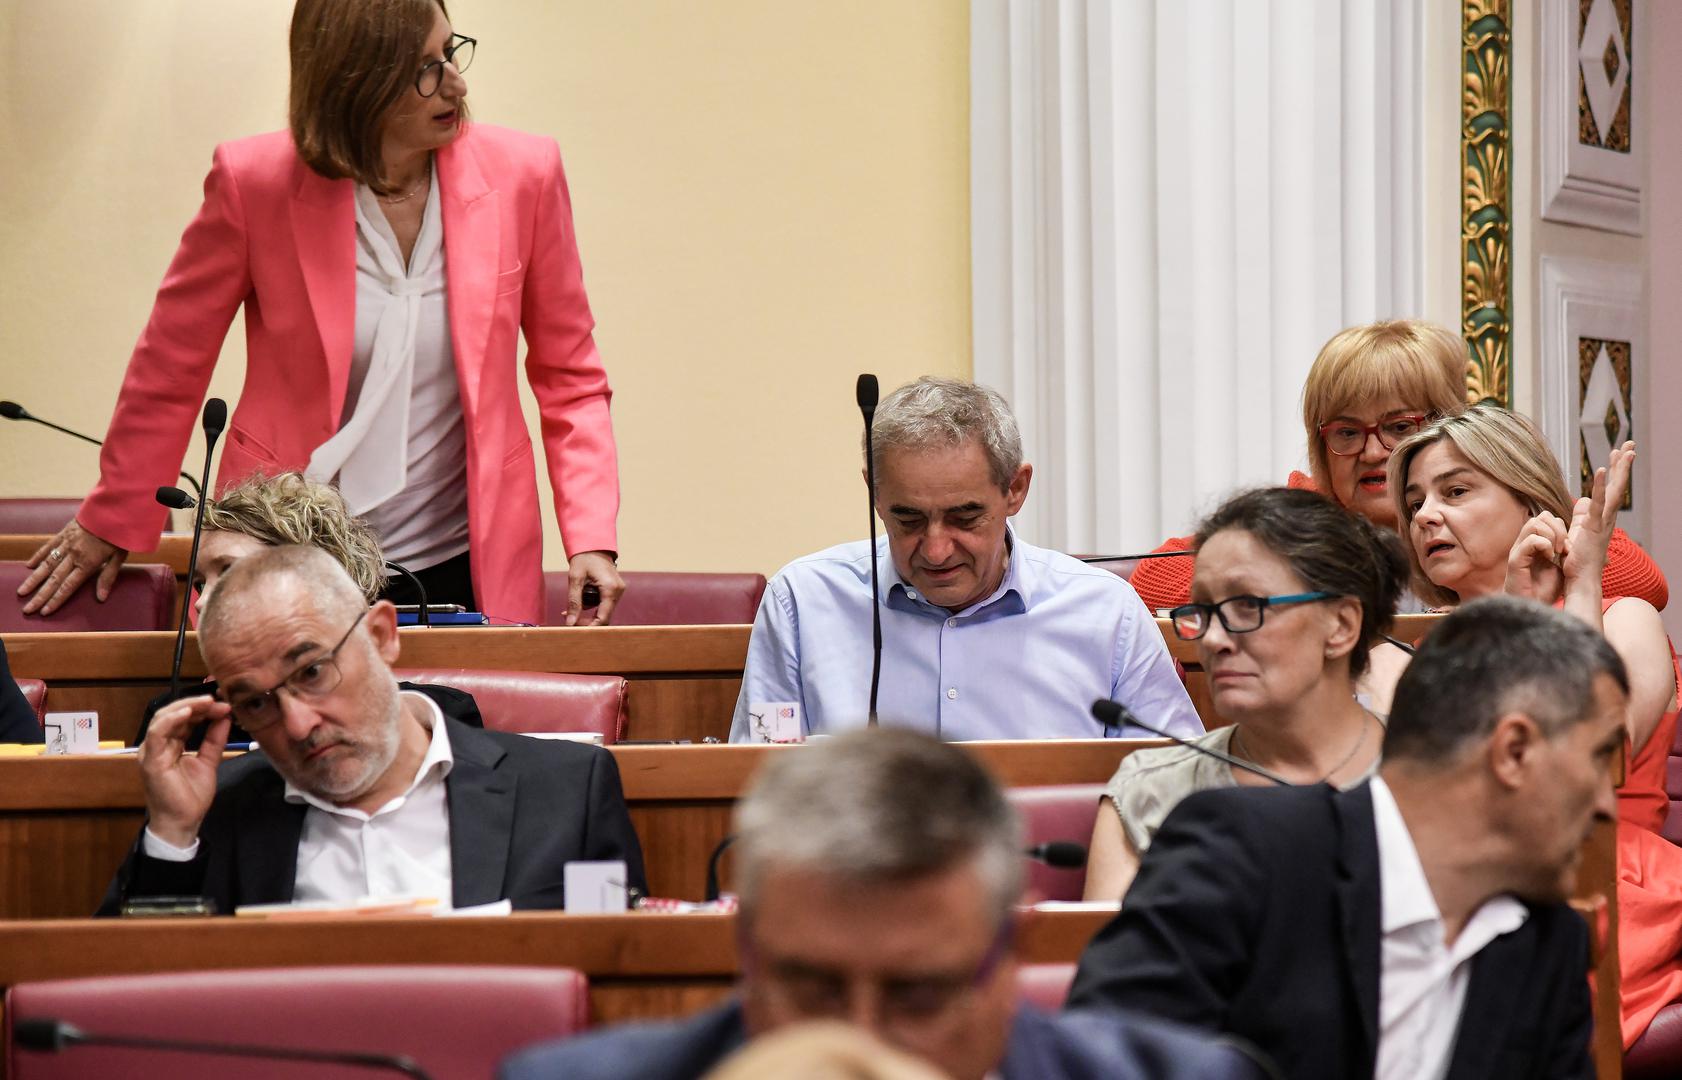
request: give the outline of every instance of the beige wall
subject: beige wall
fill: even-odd
[[[784,3],[779,0],[455,0],[454,25],[482,42],[468,81],[477,118],[557,137],[567,164],[598,340],[613,382],[624,500],[620,521],[623,566],[647,569],[763,569],[862,532],[853,378],[861,369],[878,372],[886,389],[920,373],[969,374],[968,5],[962,0],[859,0],[845,4]],[[282,0],[27,0],[0,6],[0,132],[7,160],[0,186],[0,394],[58,421],[99,432],[109,415],[123,368],[170,253],[195,207],[214,143],[284,124],[286,5]],[[0,427],[0,494],[82,494],[95,479],[95,451],[33,427]],[[231,400],[238,394],[244,342],[236,323],[211,390]],[[563,565],[551,520],[547,563]]]

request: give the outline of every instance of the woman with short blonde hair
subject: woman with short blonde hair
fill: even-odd
[[[1302,411],[1311,475],[1293,471],[1287,485],[1324,492],[1340,505],[1386,528],[1398,528],[1387,464],[1396,446],[1427,423],[1465,408],[1467,353],[1462,339],[1450,329],[1419,320],[1395,319],[1346,328],[1332,337],[1322,348],[1310,370],[1302,393]],[[1668,586],[1657,564],[1620,529],[1614,533],[1604,572],[1606,595],[1641,597],[1659,609],[1668,601]],[[1188,602],[1193,574],[1193,556],[1142,561],[1130,576],[1131,583],[1150,609],[1165,609]],[[1157,547],[1156,552],[1190,551],[1191,537],[1174,537]],[[1408,597],[1402,610],[1417,610],[1417,599]]]

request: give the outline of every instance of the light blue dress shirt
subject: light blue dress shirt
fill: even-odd
[[[898,576],[884,536],[878,541],[883,647],[878,712],[882,724],[914,728],[951,740],[1049,738],[1150,737],[1138,728],[1105,730],[1088,711],[1095,698],[1110,697],[1128,706],[1141,720],[1188,738],[1204,731],[1153,618],[1124,579],[1065,555],[1028,545],[1012,535],[1007,572],[994,594],[956,614],[929,603]],[[830,734],[867,725],[872,658],[870,545],[865,540],[828,549],[790,563],[769,582],[756,617],[730,740],[750,742],[749,706],[772,702],[798,702],[806,734]]]

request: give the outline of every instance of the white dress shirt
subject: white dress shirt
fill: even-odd
[[[313,452],[306,475],[323,482],[337,478],[351,513],[366,517],[380,539],[386,557],[415,571],[435,565],[468,550],[465,428],[448,321],[444,242],[435,164],[421,223],[408,263],[375,195],[366,185],[357,185],[354,202],[356,226],[356,300],[352,362],[340,431]]]
[[[431,699],[416,693],[403,693],[403,701],[422,704],[421,716],[432,732],[426,753],[407,789],[370,814],[332,804],[285,783],[285,801],[307,804],[297,855],[293,901],[349,902],[369,896],[435,897],[446,908],[451,905],[453,880],[450,850],[450,826],[445,779],[453,766],[453,755],[441,711]],[[197,854],[199,841],[181,849],[160,839],[147,828],[142,847],[147,856],[172,861],[191,861]]]
[[[1376,1080],[1444,1080],[1450,1066],[1474,956],[1496,938],[1520,928],[1529,913],[1520,901],[1504,894],[1487,900],[1473,914],[1451,946],[1444,943],[1444,926],[1416,849],[1392,793],[1380,776],[1371,781],[1381,884],[1381,966]]]

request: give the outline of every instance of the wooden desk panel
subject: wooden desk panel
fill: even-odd
[[[139,829],[145,799],[134,758],[0,758],[0,918],[77,918],[91,913]],[[768,754],[801,752],[799,747],[751,746],[614,747],[633,821],[643,845],[651,889],[657,895],[701,900],[708,856],[728,831],[733,803]],[[1125,754],[1158,741],[1092,740],[1069,742],[1008,742],[967,744],[1006,787],[1106,781]]]
[[[646,740],[727,740],[751,628],[746,625],[675,627],[404,629],[401,666],[617,674],[629,680],[627,738]],[[49,703],[55,710],[98,710],[104,737],[133,741],[146,701],[166,688],[175,635],[173,633],[9,634],[4,639],[15,677],[44,679],[49,685]],[[1172,654],[1186,669],[1188,692],[1207,726],[1218,726],[1194,643],[1177,640],[1163,619],[1157,622]],[[1399,618],[1395,635],[1407,641],[1419,637],[1436,616],[1406,616]],[[195,635],[190,632],[182,671],[190,678],[205,677]]]
[[[574,916],[551,913],[519,913],[502,919],[378,917],[307,920],[185,919],[0,922],[0,986],[46,979],[156,972],[341,964],[495,964],[573,967],[589,977],[593,1023],[673,1017],[691,1012],[727,995],[738,972],[734,915],[670,915]],[[1027,962],[1072,962],[1113,911],[1023,911],[1020,953]]]
[[[741,626],[562,628],[404,628],[400,667],[510,670],[621,675],[628,679],[628,739],[727,739],[751,627]],[[100,712],[102,737],[133,742],[147,701],[167,688],[176,635],[166,632],[8,634],[3,637],[14,677],[42,679],[49,684],[49,707],[55,710],[91,709]],[[196,680],[206,676],[194,633],[189,631],[182,674]]]

